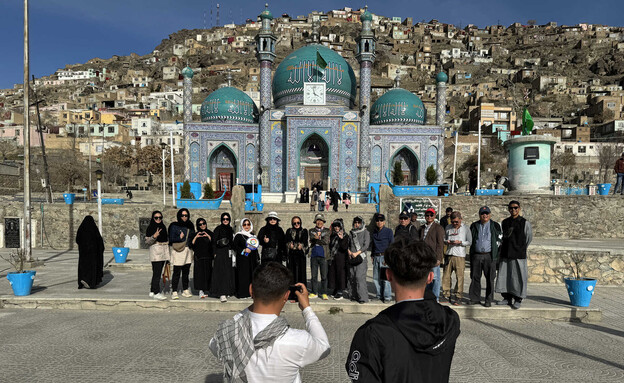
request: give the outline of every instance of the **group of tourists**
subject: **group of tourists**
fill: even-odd
[[[171,280],[172,300],[192,296],[189,281],[190,268],[193,261],[193,285],[200,298],[215,297],[226,303],[228,297],[247,298],[251,296],[249,287],[254,270],[261,264],[273,261],[284,263],[293,275],[293,284],[300,283],[309,287],[309,298],[341,300],[347,298],[362,304],[370,301],[366,280],[369,264],[372,269],[375,299],[385,303],[392,302],[392,289],[386,275],[387,265],[384,254],[392,243],[422,241],[432,249],[437,261],[432,270],[434,277],[428,286],[438,301],[446,301],[453,305],[481,303],[481,276],[485,276],[486,286],[484,306],[489,308],[493,303],[506,304],[517,310],[526,296],[527,273],[526,250],[532,238],[531,224],[520,215],[520,203],[512,200],[508,205],[510,216],[500,224],[491,219],[491,210],[485,205],[478,210],[479,219],[468,226],[462,222],[462,213],[449,207],[438,223],[435,208],[426,209],[424,216],[425,224],[419,224],[417,213],[404,211],[399,214],[399,225],[393,230],[387,227],[385,214],[375,213],[370,232],[363,217],[357,216],[349,223],[339,218],[328,224],[322,213],[316,214],[309,231],[299,216],[291,217],[289,228],[285,231],[280,224],[281,219],[276,212],[268,213],[265,224],[256,234],[250,219],[244,217],[239,223],[239,231],[235,233],[228,212],[221,215],[221,223],[212,231],[207,228],[207,221],[200,217],[193,226],[188,209],[179,209],[176,221],[165,227],[161,211],[154,211],[145,235],[153,271],[150,294],[154,299],[165,300],[160,281],[165,267],[173,266]],[[470,286],[467,300],[463,299],[464,273],[467,257],[470,262]],[[494,291],[501,293],[503,298],[499,303],[494,301]],[[310,275],[306,274],[309,259]],[[452,286],[453,273],[456,281]]]
[[[309,203],[310,211],[329,211],[331,205],[334,212],[337,212],[340,203],[344,204],[347,211],[351,203],[351,196],[349,192],[343,192],[342,195],[334,188],[324,191],[316,188],[318,187],[313,187],[311,194],[307,188],[303,188],[300,192],[299,203]]]
[[[149,257],[152,264],[152,278],[150,296],[158,300],[166,299],[160,283],[164,268],[173,267],[171,278],[171,299],[179,299],[179,295],[191,298],[192,294],[189,283],[190,269],[193,263],[193,284],[198,293],[199,298],[214,297],[226,303],[228,295],[242,299],[251,297],[249,287],[253,270],[259,263],[258,249],[248,245],[249,239],[254,237],[252,221],[246,218],[240,221],[240,230],[234,234],[230,213],[223,213],[220,218],[220,224],[213,230],[208,229],[206,219],[198,218],[193,226],[188,209],[180,209],[177,214],[177,220],[166,227],[163,221],[163,213],[155,210],[145,234],[145,241],[149,248]]]

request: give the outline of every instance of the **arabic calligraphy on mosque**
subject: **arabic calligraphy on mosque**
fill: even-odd
[[[337,86],[342,85],[343,76],[345,72],[341,65],[333,62],[328,62],[324,72],[317,67],[315,60],[301,60],[298,64],[290,65],[286,68],[289,73],[289,77],[287,81],[292,84],[298,84],[304,82],[324,81],[329,85]]]

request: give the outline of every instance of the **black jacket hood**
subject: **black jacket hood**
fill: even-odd
[[[416,352],[424,353],[435,355],[445,352],[448,347],[455,347],[455,341],[459,334],[459,318],[456,312],[449,307],[438,304],[433,296],[427,296],[421,301],[406,301],[398,303],[382,311],[377,319],[396,329],[401,333]]]

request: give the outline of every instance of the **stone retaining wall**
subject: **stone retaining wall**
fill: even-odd
[[[624,238],[624,199],[620,196],[556,196],[552,195],[536,196],[466,196],[436,197],[441,199],[443,214],[445,208],[449,206],[462,212],[464,223],[468,225],[479,219],[478,214],[479,207],[485,205],[489,206],[492,212],[491,218],[499,222],[509,216],[507,205],[512,199],[520,202],[522,209],[522,215],[531,222],[534,237],[561,238]],[[382,202],[382,208],[387,207],[387,213],[389,228],[398,225],[399,203],[400,199],[389,193],[386,204]]]
[[[547,249],[539,246],[529,247],[529,257],[528,261],[529,277],[529,282],[556,283],[563,283],[565,278],[570,277],[574,277],[572,266],[572,256],[585,256],[584,262],[580,263],[579,268],[581,277],[597,279],[599,285],[622,285],[624,282],[624,261],[621,254],[614,254],[608,251],[591,251],[579,249],[560,250],[556,249]]]

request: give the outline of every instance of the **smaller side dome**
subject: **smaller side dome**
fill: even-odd
[[[441,83],[441,82],[446,83],[448,82],[448,75],[441,71],[436,76],[436,82]]]
[[[372,105],[370,115],[370,123],[373,125],[394,125],[415,124],[424,125],[426,120],[426,111],[422,102],[419,97],[404,89],[400,88],[394,88],[384,94]]]
[[[202,122],[225,122],[252,123],[257,123],[258,119],[258,110],[253,100],[246,94],[240,90],[232,87],[223,87],[213,92],[203,101],[200,113]]]
[[[371,13],[367,10],[361,14],[360,19],[362,21],[372,21],[373,18]]]
[[[188,66],[184,68],[181,73],[182,73],[183,76],[187,78],[193,78],[194,74],[193,70],[189,67]]]
[[[261,13],[259,17],[262,19],[264,19],[273,20],[273,16],[271,11],[268,8],[268,4],[265,4],[265,10],[262,12]]]

